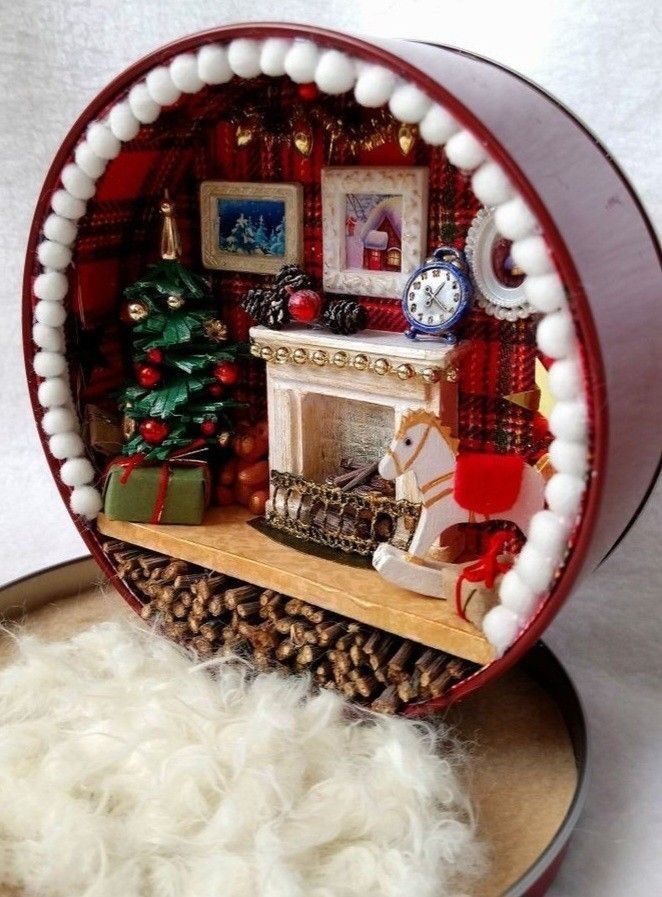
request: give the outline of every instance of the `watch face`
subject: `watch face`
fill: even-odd
[[[461,309],[463,297],[462,285],[458,276],[445,266],[422,268],[409,282],[404,299],[405,310],[412,323],[426,329],[444,329]]]

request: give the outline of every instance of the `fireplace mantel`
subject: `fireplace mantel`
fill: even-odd
[[[462,349],[435,342],[413,341],[401,334],[381,331],[365,331],[353,336],[334,335],[326,331],[296,327],[275,331],[259,326],[250,330],[252,354],[266,361],[270,456],[270,469],[290,473],[320,482],[330,475],[339,473],[340,460],[350,457],[357,462],[376,461],[387,448],[404,413],[410,409],[432,410],[455,433],[457,422],[457,362]],[[405,475],[397,483],[397,497],[420,500],[414,481]]]

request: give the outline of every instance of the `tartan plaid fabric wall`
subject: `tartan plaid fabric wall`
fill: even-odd
[[[449,163],[443,151],[417,140],[406,157],[394,137],[376,147],[354,147],[356,132],[367,125],[370,111],[360,108],[350,96],[315,98],[306,102],[290,79],[257,79],[184,95],[172,108],[165,109],[154,125],[144,127],[108,167],[80,225],[73,275],[76,319],[74,338],[85,341],[96,334],[97,353],[84,377],[77,371],[77,390],[83,402],[105,396],[123,382],[129,361],[118,319],[123,287],[137,278],[156,254],[158,245],[158,205],[166,187],[175,201],[186,264],[200,267],[199,183],[206,179],[271,182],[295,181],[304,184],[304,266],[318,281],[322,276],[322,219],[320,173],[324,165],[426,165],[429,169],[428,249],[447,243],[463,249],[466,233],[480,205],[471,191],[469,178]],[[523,453],[528,460],[537,453],[534,441],[534,413],[502,398],[506,395],[534,388],[535,318],[511,323],[491,318],[476,306],[464,325],[462,334],[472,342],[461,367],[459,433],[463,449]],[[211,272],[220,312],[238,338],[245,340],[250,320],[238,304],[246,290],[265,281],[261,275]],[[364,299],[371,329],[405,329],[398,300]],[[291,141],[293,127],[300,120],[311,123],[312,149],[305,157]],[[350,124],[338,133],[322,126],[312,112],[322,111],[326,121],[341,120]],[[263,379],[251,370],[247,387],[261,391]],[[237,127],[252,138],[238,147]]]

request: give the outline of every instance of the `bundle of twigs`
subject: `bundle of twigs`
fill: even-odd
[[[166,634],[176,642],[192,647],[204,658],[226,649],[250,654],[257,669],[286,668],[296,673],[309,672],[320,686],[337,690],[350,699],[380,712],[395,713],[410,703],[438,697],[476,668],[472,664],[441,652],[357,623],[297,599],[233,579],[183,561],[146,551],[118,540],[105,542],[104,550],[113,560],[119,575],[143,603],[142,615],[146,620],[158,616]]]

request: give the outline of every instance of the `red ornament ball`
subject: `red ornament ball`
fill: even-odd
[[[211,419],[207,419],[202,422],[200,426],[200,430],[203,436],[208,437],[215,435],[217,426],[216,421]]]
[[[218,382],[225,386],[231,386],[237,383],[239,376],[239,369],[238,365],[231,361],[224,361],[217,364],[213,370],[213,375]]]
[[[303,289],[297,291],[291,292],[288,301],[288,309],[291,317],[294,321],[302,323],[311,323],[318,319],[322,309],[323,301],[319,293],[310,289]]]
[[[147,418],[139,423],[139,431],[141,436],[147,443],[157,445],[163,442],[169,433],[169,426],[163,421],[152,418]]]
[[[297,89],[300,99],[306,102],[310,102],[316,99],[319,95],[319,90],[314,82],[307,82],[309,83],[300,84]]]
[[[160,369],[147,365],[138,365],[136,369],[136,374],[139,385],[145,388],[153,388],[161,381],[162,375]]]
[[[152,348],[147,351],[147,358],[150,363],[155,364],[161,364],[164,359],[163,351],[159,348]]]
[[[223,387],[218,383],[214,383],[209,386],[208,391],[211,396],[216,398],[223,396]]]

